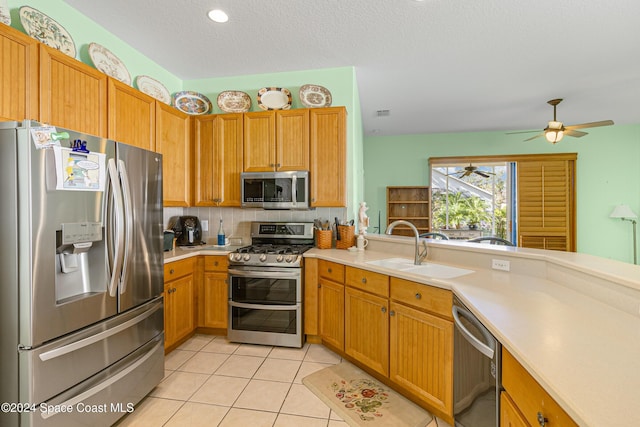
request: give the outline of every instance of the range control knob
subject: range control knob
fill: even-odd
[[[237,252],[234,256],[234,261],[240,261],[242,257],[242,254],[238,253]]]
[[[249,261],[251,259],[251,255],[249,254],[244,254],[243,259],[245,261]]]
[[[267,259],[267,255],[265,254],[260,254],[259,259],[261,262],[265,262]]]
[[[228,259],[231,261],[235,260],[234,259],[234,253],[229,253],[228,255]]]
[[[286,262],[289,263],[293,262],[295,260],[295,256],[293,255],[287,255],[285,259]]]
[[[282,256],[284,255],[277,255],[276,260],[278,262],[283,262],[284,257]]]

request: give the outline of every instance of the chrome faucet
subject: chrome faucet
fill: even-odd
[[[419,233],[416,227],[411,223],[405,220],[397,220],[388,225],[385,234],[390,235],[393,229],[398,225],[405,225],[412,229],[415,235],[415,256],[414,265],[420,265],[422,261],[426,258],[427,254],[427,245],[425,241],[422,242],[424,247],[422,251],[420,251],[420,240]]]

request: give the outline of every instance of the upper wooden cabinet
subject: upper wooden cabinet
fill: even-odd
[[[244,172],[309,170],[309,110],[305,109],[272,111],[245,113],[244,118]]]
[[[194,121],[194,171],[193,176],[194,206],[232,206],[239,207],[241,203],[240,196],[240,177],[243,167],[243,114],[226,114],[218,115],[197,116]]]
[[[310,167],[311,207],[346,207],[346,109],[342,107],[310,109]]]
[[[4,24],[0,24],[0,44],[2,48],[0,52],[0,120],[12,120],[21,121],[27,119],[38,120],[38,41]]]
[[[158,102],[156,106],[156,136],[155,151],[163,154],[163,186],[164,206],[188,207],[190,202],[191,142],[190,137],[191,131],[190,116],[168,105]]]
[[[40,121],[49,124],[103,137],[107,137],[107,76],[101,72],[81,62],[43,44],[40,44]]]
[[[130,86],[109,77],[108,82],[108,138],[131,145],[150,150],[155,150],[155,121],[156,117],[155,110],[156,100]]]

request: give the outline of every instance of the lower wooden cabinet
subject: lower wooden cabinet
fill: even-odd
[[[390,371],[389,376],[392,381],[408,391],[431,408],[438,411],[437,415],[444,417],[453,417],[453,323],[449,321],[420,310],[391,301],[390,306]]]
[[[502,391],[500,399],[500,427],[529,427],[529,425],[524,419],[520,412],[517,408],[515,404],[506,392]]]
[[[319,282],[319,331],[323,342],[328,344],[340,351],[344,351],[344,306],[345,296],[344,285],[320,277]]]
[[[345,289],[345,353],[354,358],[380,374],[387,376],[389,372],[389,332],[388,299],[355,289],[348,286]]]
[[[164,318],[165,326],[165,349],[170,348],[192,333],[195,325],[194,294],[194,273],[195,259],[191,258],[185,260],[177,261],[164,265],[165,278],[164,291],[164,296],[165,314]]]
[[[197,326],[226,329],[228,324],[228,260],[226,256],[204,256],[204,269],[202,289],[202,295],[198,296],[201,303],[201,321]]]
[[[317,304],[318,330],[323,343],[342,353],[365,368],[385,377],[402,392],[453,425],[453,336],[454,328],[451,314],[453,295],[451,291],[388,276],[323,260],[313,262],[313,284],[317,291],[317,298],[304,299],[306,304]],[[306,333],[313,335],[316,329],[310,331],[305,329]]]
[[[578,425],[570,417],[544,389],[508,351],[503,348],[502,353],[502,383],[505,389],[504,398],[501,397],[501,402],[508,398],[509,403],[501,410],[501,414],[506,409],[506,418],[501,417],[501,427],[510,426],[533,426],[544,425],[550,427],[573,427]]]

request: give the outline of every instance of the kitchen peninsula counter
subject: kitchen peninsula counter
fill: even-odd
[[[425,262],[434,262],[472,270],[472,273],[450,279],[436,279],[368,264],[369,261],[399,257],[413,259],[413,240],[383,236],[369,236],[369,245],[366,250],[353,252],[334,249],[313,249],[305,253],[305,257],[313,257],[452,290],[576,422],[583,426],[640,426],[640,411],[636,410],[640,396],[640,267],[606,259],[580,254],[453,242],[429,242],[429,257]],[[491,259],[510,261],[510,273],[491,269]]]

